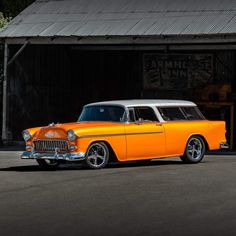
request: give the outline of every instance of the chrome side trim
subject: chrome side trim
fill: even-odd
[[[225,142],[221,142],[223,143],[220,143],[220,148],[223,149],[229,149],[229,144]]]
[[[22,159],[53,159],[62,160],[71,161],[84,160],[85,158],[85,153],[81,152],[77,153],[67,153],[63,154],[57,153],[38,153],[25,151],[25,152],[22,153],[21,158]]]
[[[164,133],[160,131],[158,132],[141,132],[137,133],[139,132],[135,133],[127,133],[124,135],[136,135],[149,134],[157,134]]]
[[[159,134],[164,132],[141,132],[139,133],[125,133],[113,134],[109,134],[93,135],[89,135],[77,136],[80,138],[86,138],[101,137],[105,137],[110,136],[108,137],[115,136],[126,136],[135,135],[139,135],[148,134],[146,135],[155,134]]]

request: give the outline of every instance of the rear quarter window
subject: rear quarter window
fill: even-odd
[[[201,114],[200,110],[196,107],[183,107],[181,108],[188,120],[201,120],[205,119],[203,115]]]
[[[158,107],[157,109],[158,109],[162,117],[165,121],[169,121],[184,120],[201,120],[205,119],[197,107],[161,107],[163,108]]]
[[[165,121],[184,120],[186,120],[186,118],[183,113],[180,109],[179,107],[164,107],[162,108],[158,108],[159,111],[162,117]]]

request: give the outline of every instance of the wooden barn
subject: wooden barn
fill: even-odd
[[[236,132],[235,118],[236,82],[236,2],[229,0],[207,0],[203,1],[187,0],[95,0],[37,0],[22,12],[0,31],[0,38],[5,39],[5,59],[2,108],[2,138],[3,142],[16,141],[22,141],[21,131],[28,127],[47,125],[50,122],[65,122],[76,121],[83,105],[90,102],[115,99],[154,98],[183,99],[192,100],[200,106],[205,116],[209,119],[224,119],[227,123],[227,138],[232,148],[236,148],[236,143],[233,142]]]

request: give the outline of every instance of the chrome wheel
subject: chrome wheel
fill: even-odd
[[[191,158],[196,160],[200,158],[201,158],[202,154],[203,145],[202,144],[201,140],[198,139],[200,138],[191,138],[188,143],[187,149],[187,153]]]
[[[105,143],[101,142],[98,142],[91,144],[87,151],[86,156],[86,160],[85,160],[88,167],[95,169],[99,169],[105,167],[106,163],[107,164],[109,156],[109,151]]]
[[[188,141],[186,147],[184,154],[184,155],[180,157],[182,161],[183,161],[187,163],[196,163],[200,162],[203,158],[206,150],[206,145],[203,139],[199,136],[192,136]]]

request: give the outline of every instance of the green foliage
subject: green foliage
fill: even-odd
[[[10,18],[8,17],[4,17],[3,13],[1,11],[0,14],[0,28],[4,27],[10,20]]]
[[[33,2],[35,1],[33,0],[0,0],[0,28],[4,27],[10,20],[16,16],[22,11],[29,5]],[[3,50],[3,41],[2,43],[0,39],[0,105],[1,103],[1,82],[3,78]],[[0,110],[1,112],[1,108],[0,106]]]

